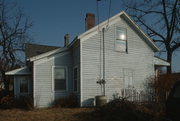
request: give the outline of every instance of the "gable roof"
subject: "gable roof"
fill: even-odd
[[[120,17],[123,19],[133,27],[133,29],[137,30],[136,31],[146,42],[153,50],[155,52],[159,51],[159,49],[155,44],[151,38],[143,32],[140,28],[131,18],[125,11],[123,11],[119,13],[112,17],[108,20],[106,20],[98,25],[97,25],[94,27],[83,33],[78,36],[78,39],[82,39],[87,37],[87,36],[89,37],[94,35],[96,31],[97,32],[99,27],[100,31],[102,28],[106,28],[108,27],[107,24],[109,21],[109,26],[113,24],[119,20],[119,16]]]
[[[59,48],[61,47],[51,46],[43,45],[33,44],[29,44],[29,43],[25,45],[25,48],[26,58],[31,58],[31,57],[39,55],[50,51],[54,50],[58,48]]]
[[[74,43],[79,40],[82,40],[88,37],[93,36],[97,31],[98,33],[98,28],[103,29],[101,28],[106,28],[108,27],[107,24],[109,21],[109,26],[113,24],[119,20],[119,16],[120,17],[130,24],[132,28],[133,27],[136,31],[136,33],[137,31],[139,35],[143,37],[143,41],[144,39],[145,41],[153,50],[155,52],[159,51],[159,49],[155,44],[152,39],[145,34],[139,27],[131,18],[126,12],[123,11],[110,18],[108,19],[110,20],[104,20],[106,21],[102,22],[98,25],[97,25],[94,27],[81,34],[74,39],[69,45],[68,48],[59,48],[55,50],[50,51],[46,53],[41,54],[30,58],[29,60],[32,61],[36,61],[34,60],[40,59],[44,57],[51,55],[49,54],[54,54],[56,53],[65,51],[72,46],[73,46]]]

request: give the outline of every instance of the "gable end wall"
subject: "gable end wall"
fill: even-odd
[[[113,99],[113,95],[117,94],[121,94],[121,91],[124,87],[124,70],[131,70],[133,74],[133,85],[138,91],[143,90],[143,83],[147,77],[148,77],[154,74],[154,68],[153,61],[154,53],[153,51],[143,39],[123,20],[119,18],[119,21],[112,25],[107,29],[105,31],[105,65],[106,95],[107,95],[109,100]],[[81,106],[91,106],[95,104],[95,96],[103,94],[101,92],[101,87],[100,85],[96,83],[100,77],[100,34],[98,33],[85,40],[81,40],[81,84],[82,82],[81,89]],[[114,47],[115,43],[115,35],[116,27],[120,27],[128,29],[127,30],[128,52],[129,53],[123,53],[115,51]],[[102,32],[101,34],[101,42],[102,40]],[[101,60],[101,65],[102,63],[102,58]]]

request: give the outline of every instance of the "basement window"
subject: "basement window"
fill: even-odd
[[[127,33],[125,28],[123,28],[117,27],[116,30],[116,35],[115,46],[115,50],[121,52],[127,52]]]
[[[54,90],[57,91],[65,91],[66,89],[67,84],[65,83],[67,83],[66,72],[66,68],[60,67],[54,67]]]

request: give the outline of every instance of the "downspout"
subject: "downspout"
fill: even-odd
[[[103,41],[102,39],[103,43],[103,94],[105,97],[105,47],[104,36],[105,28],[102,29],[103,37]]]

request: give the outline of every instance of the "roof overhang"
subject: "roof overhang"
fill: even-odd
[[[4,74],[6,75],[31,75],[33,73],[31,72],[30,72],[29,68],[25,66],[25,67],[20,68],[9,71]]]
[[[42,59],[42,58],[50,56],[58,53],[67,51],[69,49],[67,48],[60,48],[53,50],[39,55],[32,57],[26,60],[32,62],[36,60]]]
[[[154,65],[157,66],[170,66],[170,63],[165,60],[155,56],[153,62],[154,60]]]

